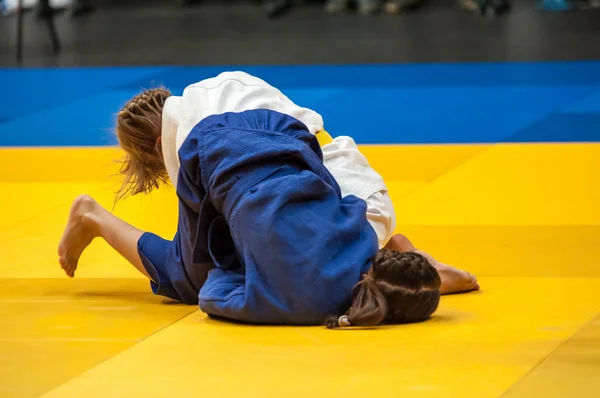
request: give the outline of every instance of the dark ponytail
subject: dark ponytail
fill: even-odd
[[[383,322],[387,316],[388,310],[387,302],[385,297],[381,292],[372,276],[369,274],[360,282],[355,286],[352,306],[346,315],[339,317],[331,317],[326,320],[325,324],[327,328],[332,329],[344,326],[374,326]]]
[[[439,305],[441,280],[437,271],[422,255],[412,252],[402,252],[383,249],[378,252],[373,260],[371,269],[362,281],[354,287],[352,306],[347,313],[339,317],[330,317],[325,323],[326,327],[331,329],[348,326],[374,326],[383,323],[410,323],[423,321],[430,317]]]

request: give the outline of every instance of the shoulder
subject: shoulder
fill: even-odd
[[[232,71],[230,72],[224,72],[214,77],[202,80],[187,87],[185,91],[221,91],[229,87],[234,86],[259,87],[271,87],[264,80],[241,71]]]

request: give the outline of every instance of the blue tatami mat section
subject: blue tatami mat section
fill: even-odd
[[[346,66],[199,67],[104,68],[0,70],[0,81],[9,94],[0,98],[0,146],[100,146],[117,144],[112,130],[116,113],[127,100],[142,89],[164,85],[175,94],[180,94],[185,86],[227,70],[243,70],[258,76],[279,88],[299,105],[315,109],[324,116],[327,128],[333,135],[351,135],[361,144],[377,144],[535,142],[600,142],[600,62],[569,62],[565,63],[384,65]]]

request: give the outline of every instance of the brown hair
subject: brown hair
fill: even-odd
[[[157,88],[144,91],[131,99],[118,114],[117,119],[116,133],[120,145],[126,154],[121,163],[120,173],[126,177],[117,194],[116,201],[127,196],[142,193],[148,193],[168,181],[168,175],[164,164],[160,139],[162,123],[162,111],[166,100],[171,94],[167,89]]]
[[[342,326],[373,326],[383,323],[410,323],[423,321],[431,316],[439,304],[441,279],[437,271],[422,255],[412,252],[401,252],[385,249],[381,249],[374,258],[371,269],[359,283],[354,288],[352,306],[346,314],[340,317],[331,317],[326,322],[327,328],[336,328]]]

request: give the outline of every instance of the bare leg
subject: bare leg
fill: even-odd
[[[106,210],[88,195],[82,195],[73,202],[67,224],[58,247],[59,263],[69,277],[73,277],[81,255],[94,238],[101,237],[113,248],[149,279],[150,277],[145,269],[138,253],[137,246],[138,241],[144,232],[139,230],[113,215]]]
[[[413,251],[424,256],[439,273],[441,280],[441,285],[440,290],[441,294],[446,294],[461,293],[481,289],[475,276],[465,271],[447,265],[436,260],[429,254],[419,250],[403,235],[397,234],[392,237],[384,248],[401,251]]]

